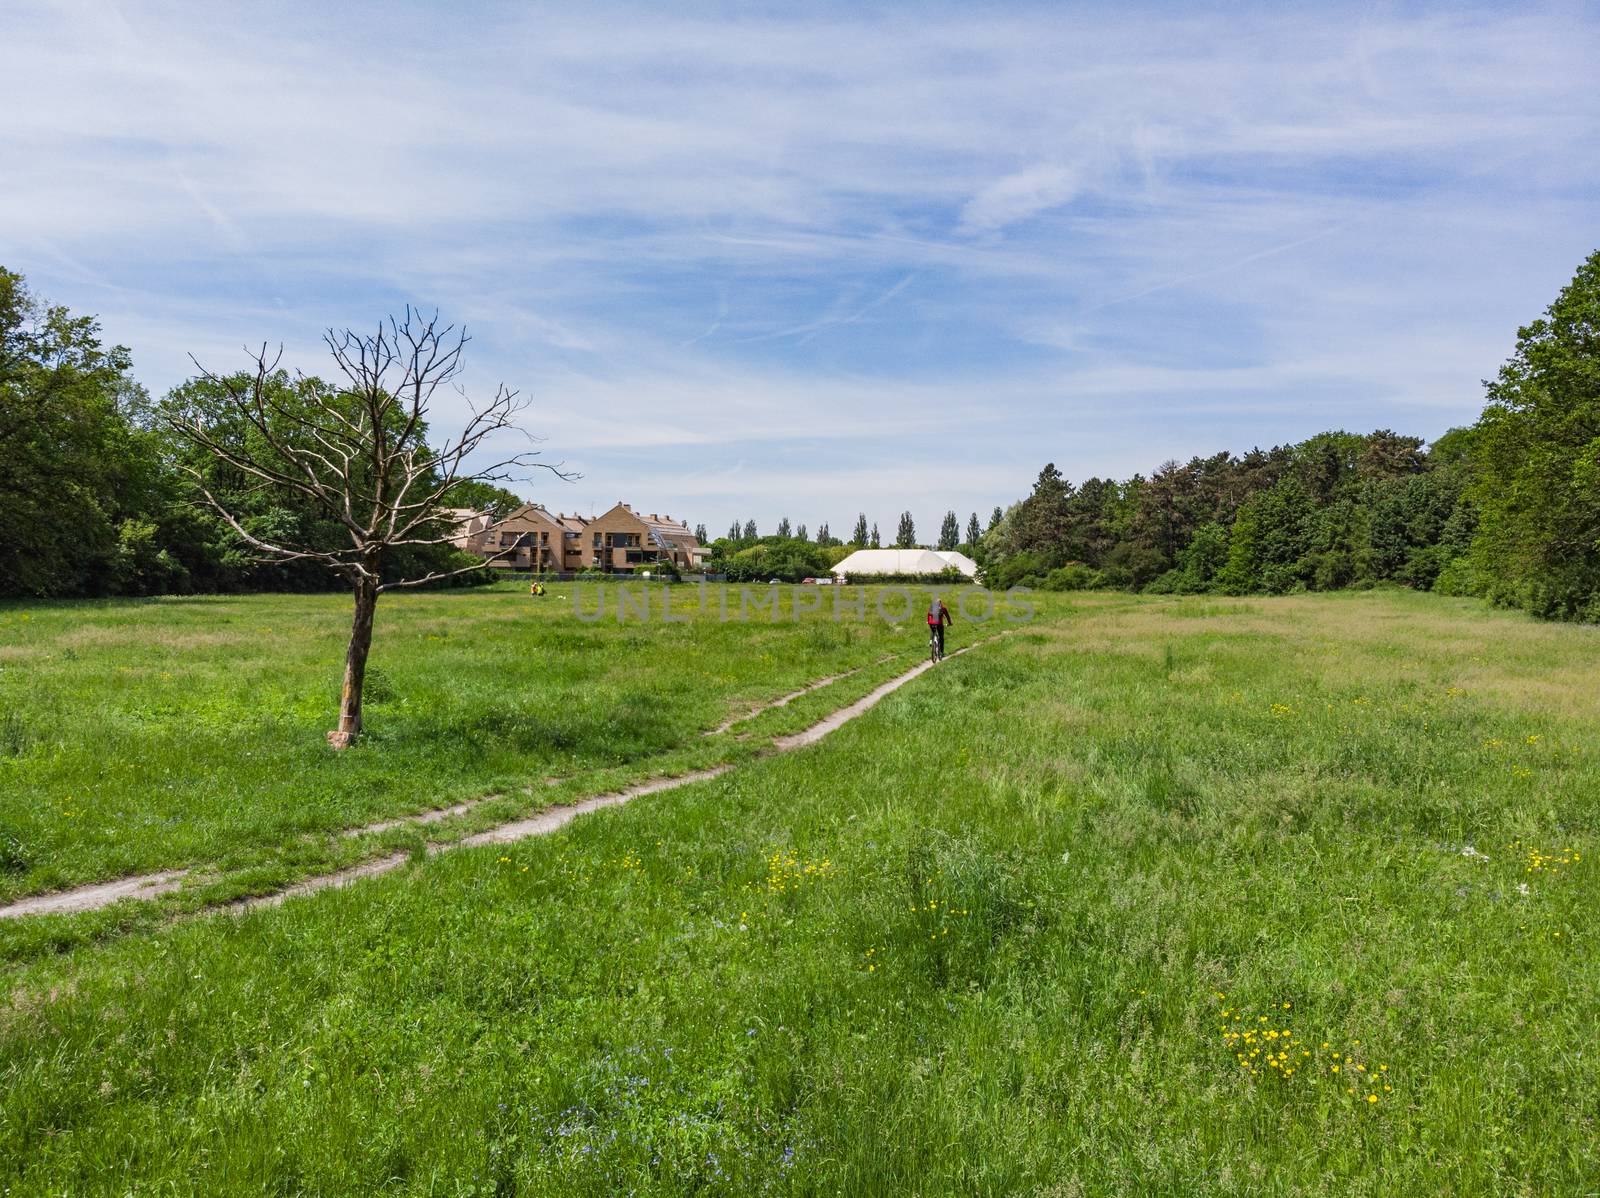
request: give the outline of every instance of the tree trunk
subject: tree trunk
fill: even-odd
[[[375,611],[378,595],[376,578],[361,577],[356,580],[354,588],[354,611],[351,634],[347,652],[338,729],[327,733],[328,742],[335,750],[350,747],[362,728],[362,698],[367,660],[370,649]]]

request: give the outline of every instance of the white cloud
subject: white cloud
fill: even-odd
[[[674,507],[673,494],[700,496],[708,523],[839,499],[836,523],[877,495],[880,523],[908,504],[925,520],[953,502],[982,510],[1016,496],[1050,457],[1075,477],[1146,469],[1165,456],[1300,437],[1325,423],[1441,425],[1471,416],[1482,379],[1594,243],[1594,195],[1600,192],[1600,97],[1589,83],[1595,18],[1582,9],[1446,10],[1228,8],[1226,17],[1131,6],[1091,16],[1033,7],[706,17],[675,9],[465,5],[450,15],[421,4],[19,3],[0,13],[0,259],[52,298],[100,315],[156,390],[184,377],[189,351],[222,366],[248,342],[284,340],[298,365],[318,369],[320,328],[366,321],[409,300],[439,306],[475,331],[469,382],[479,391],[502,379],[534,396],[550,455],[576,461],[597,494]]]
[[[984,187],[961,209],[962,228],[976,232],[994,231],[1067,203],[1080,192],[1080,171],[1066,167],[1041,165],[1004,177]]]

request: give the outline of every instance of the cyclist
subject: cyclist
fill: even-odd
[[[936,594],[930,602],[927,614],[927,622],[930,628],[930,635],[936,645],[937,656],[943,658],[945,649],[944,627],[953,623],[948,608]]]

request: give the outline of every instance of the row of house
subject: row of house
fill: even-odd
[[[680,572],[699,572],[709,551],[701,547],[691,529],[667,515],[637,513],[627,504],[620,502],[602,515],[590,518],[553,512],[538,504],[528,504],[498,521],[484,512],[458,509],[451,514],[458,520],[457,547],[486,559],[492,568],[523,572],[566,573],[594,570],[610,573],[646,572],[669,563]]]

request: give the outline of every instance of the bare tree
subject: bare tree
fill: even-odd
[[[346,748],[362,730],[362,695],[378,597],[390,589],[415,586],[484,568],[517,547],[510,546],[482,561],[398,579],[383,578],[384,559],[393,549],[445,545],[461,536],[456,520],[448,511],[452,496],[467,484],[518,481],[532,467],[547,470],[566,480],[574,477],[526,450],[481,465],[468,463],[500,433],[513,433],[533,442],[516,422],[529,403],[501,384],[483,407],[472,403],[458,383],[467,333],[407,309],[403,319],[390,318],[370,334],[328,330],[323,337],[343,379],[337,386],[317,385],[301,376],[296,402],[286,402],[282,388],[273,386],[282,354],[252,353],[253,371],[223,378],[194,363],[221,394],[215,409],[193,404],[170,411],[167,418],[174,431],[261,485],[294,493],[343,530],[337,545],[294,544],[255,535],[212,493],[201,470],[190,469],[207,501],[242,540],[274,561],[317,561],[349,580],[354,593],[354,614],[345,663],[338,727],[326,735],[333,748]],[[434,395],[447,384],[460,393],[471,414],[458,437],[435,449],[427,442],[427,420]]]

